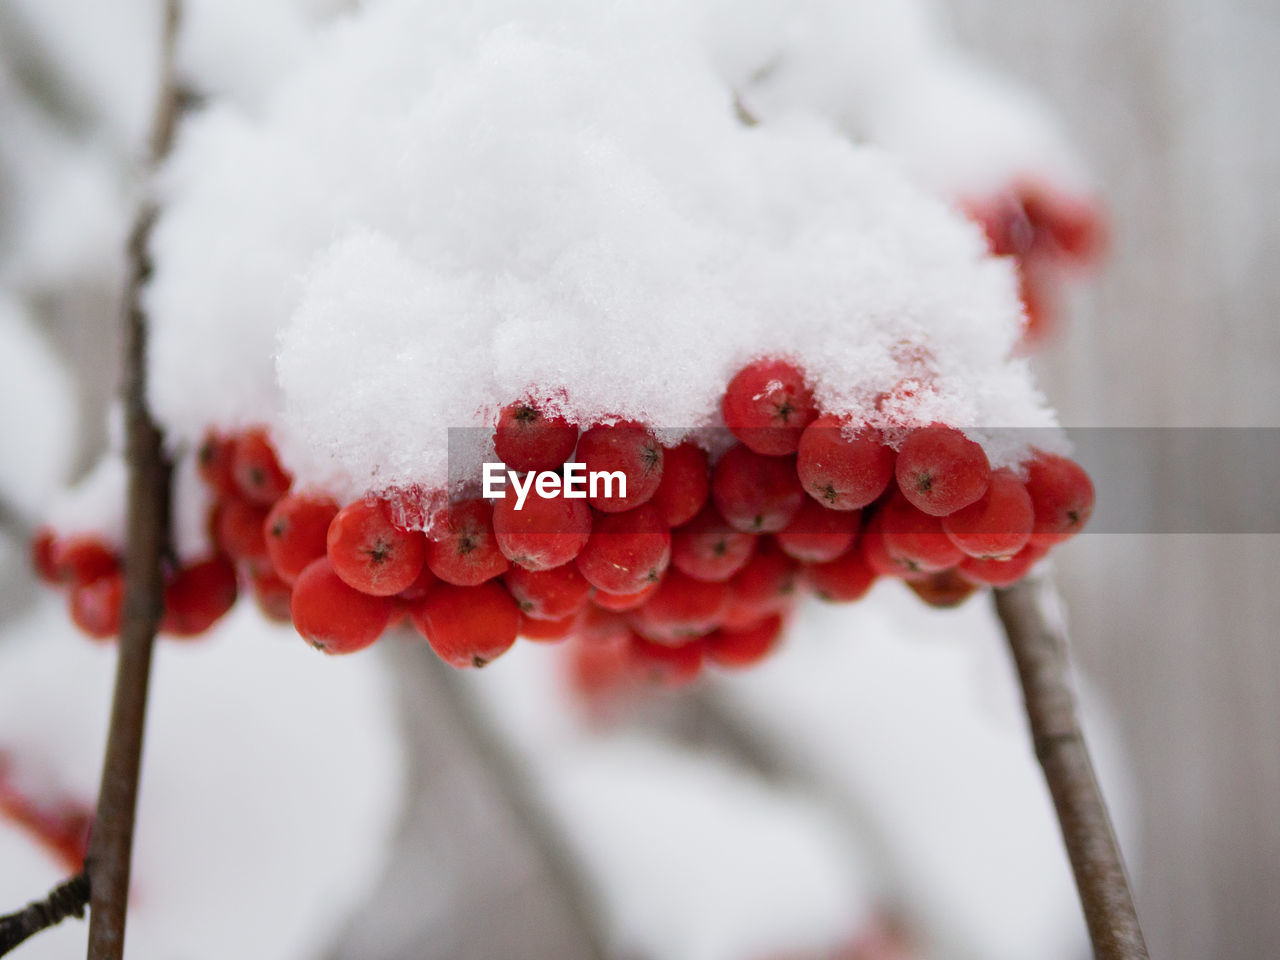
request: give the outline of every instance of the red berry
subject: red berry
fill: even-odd
[[[825,414],[811,423],[801,436],[797,460],[797,472],[803,487],[811,497],[831,510],[857,510],[873,502],[883,493],[893,478],[895,452],[866,430],[846,438],[840,418]]]
[[[291,623],[290,609],[292,594],[292,586],[273,572],[255,571],[251,575],[251,583],[255,601],[262,614],[269,620],[280,623]]]
[[[556,642],[566,639],[573,631],[578,619],[574,614],[557,620],[536,619],[526,616],[522,613],[520,619],[519,636],[535,642]]]
[[[627,686],[632,669],[631,650],[631,634],[624,630],[621,634],[606,639],[572,643],[569,649],[569,659],[567,664],[568,682],[574,692],[588,701],[596,701],[619,692]]]
[[[661,579],[670,561],[672,542],[670,530],[652,505],[646,504],[623,513],[597,514],[593,517],[590,538],[576,558],[577,569],[595,588],[613,594],[634,593]]]
[[[218,546],[236,561],[256,568],[265,566],[270,562],[265,530],[270,512],[268,508],[237,497],[227,500],[218,507],[215,520],[216,528],[214,539]]]
[[[69,593],[69,607],[71,620],[85,633],[94,639],[105,639],[113,637],[119,633],[124,592],[124,581],[122,573],[114,572],[85,583],[74,583]]]
[[[237,596],[236,570],[230,560],[223,556],[216,556],[179,569],[164,589],[164,613],[160,626],[161,632],[174,636],[193,637],[204,633],[232,608]]]
[[[750,560],[728,583],[728,604],[722,619],[725,627],[736,629],[745,627],[771,614],[782,611],[790,605],[796,594],[798,566],[794,560],[786,555],[768,538],[760,538],[757,549]]]
[[[366,648],[376,642],[388,625],[396,608],[395,602],[386,597],[373,596],[353,588],[338,576],[328,557],[322,557],[311,564],[300,574],[293,588],[290,610],[295,629],[311,645],[328,654],[349,654]]]
[[[415,581],[399,592],[397,596],[401,601],[412,602],[423,599],[431,588],[439,582],[425,562]]]
[[[945,516],[978,500],[987,489],[990,476],[989,462],[981,446],[965,437],[958,429],[935,424],[913,430],[904,440],[897,457],[896,474],[898,485],[904,496],[918,509],[932,516]]]
[[[306,566],[326,553],[328,529],[340,506],[329,497],[313,494],[290,494],[280,498],[268,513],[263,526],[266,552],[277,575],[287,584],[294,582]]]
[[[854,543],[861,521],[861,511],[839,511],[828,509],[815,500],[807,498],[796,516],[786,528],[776,534],[775,539],[781,549],[797,560],[820,563],[835,559],[845,552]]]
[[[754,535],[735,530],[720,515],[713,505],[707,504],[696,517],[672,533],[672,564],[683,573],[700,580],[715,581],[727,580],[744,567],[752,557],[757,539]]]
[[[928,605],[939,608],[949,608],[957,606],[975,592],[976,588],[973,584],[962,577],[955,569],[934,573],[922,579],[909,582],[908,586]]]
[[[268,507],[287,492],[293,479],[280,465],[274,450],[264,430],[256,429],[242,434],[235,440],[232,455],[232,476],[240,496],[254,503]]]
[[[870,589],[877,575],[860,549],[852,548],[832,561],[810,565],[805,568],[805,577],[815,594],[821,599],[831,602],[846,603],[861,599]]]
[[[53,541],[51,558],[59,581],[69,581],[75,584],[87,584],[117,571],[120,567],[119,559],[113,550],[99,537],[88,535],[76,535]]]
[[[629,641],[628,656],[631,676],[643,683],[656,686],[677,687],[686,685],[696,680],[701,670],[703,656],[701,642],[691,642],[675,647],[653,642],[634,634]]]
[[[392,596],[410,586],[418,578],[425,561],[426,545],[424,536],[419,532],[400,529],[393,522],[388,504],[384,501],[361,500],[349,504],[336,514],[327,531],[327,554],[335,573],[350,586],[371,596]]]
[[[803,430],[817,415],[811,390],[806,387],[803,372],[789,362],[773,359],[758,360],[744,368],[729,382],[721,405],[723,420],[734,435],[753,451],[761,455],[778,456],[796,453]]]
[[[218,499],[239,496],[232,468],[235,444],[235,440],[212,431],[206,434],[196,453],[197,472]]]
[[[927,576],[926,572],[914,569],[891,556],[886,545],[883,530],[882,513],[877,510],[867,521],[861,533],[856,546],[871,570],[879,576],[886,576],[901,579],[918,579]]]
[[[543,570],[556,567],[575,558],[589,539],[592,523],[592,513],[585,500],[565,498],[560,492],[551,497],[543,497],[531,487],[522,509],[516,510],[517,499],[513,492],[494,503],[493,522],[498,548],[513,563],[531,570]]]
[[[744,628],[732,630],[722,629],[711,633],[702,643],[705,657],[721,667],[738,668],[750,666],[762,660],[773,651],[782,635],[783,621],[782,616],[772,615]]]
[[[967,580],[979,585],[998,587],[1009,586],[1021,579],[1034,565],[1047,554],[1049,547],[1029,544],[1014,557],[1007,559],[983,559],[967,557],[957,567],[958,573]]]
[[[515,601],[499,582],[489,581],[477,586],[467,587],[442,584],[431,591],[424,599],[409,609],[414,624],[442,660],[457,668],[484,666],[508,650],[516,640],[520,624],[520,613]]]
[[[943,529],[951,540],[967,555],[973,557],[1012,557],[1022,549],[1029,540],[1034,522],[1034,507],[1024,484],[1007,471],[995,471],[985,494],[977,501],[943,518]]]
[[[783,529],[795,518],[806,499],[795,472],[794,459],[761,455],[742,445],[735,445],[724,454],[716,465],[712,481],[712,498],[721,516],[735,529],[751,533],[776,532]]]
[[[618,613],[599,608],[591,604],[581,613],[577,628],[578,636],[590,643],[604,643],[626,638],[631,632],[625,618]]]
[[[56,538],[52,530],[45,528],[40,530],[33,536],[30,546],[30,556],[32,567],[39,579],[45,583],[53,585],[61,582],[64,577],[55,559]]]
[[[440,514],[426,545],[426,564],[437,578],[451,584],[462,586],[474,586],[500,575],[509,569],[510,563],[498,547],[493,527],[493,509],[485,500],[473,499],[454,504]]]
[[[635,592],[623,594],[614,594],[602,591],[596,591],[592,594],[591,603],[596,607],[606,611],[621,612],[633,610],[643,605],[658,590],[661,580],[647,584],[643,589]]]
[[[657,509],[664,522],[673,528],[685,523],[695,516],[707,501],[710,490],[710,469],[706,452],[690,441],[673,448],[664,448],[662,478],[651,502]]]
[[[1093,511],[1095,496],[1093,484],[1085,470],[1069,458],[1039,452],[1028,465],[1027,491],[1033,503],[1035,519],[1031,542],[1040,545],[1052,545],[1066,540],[1078,533],[1088,521]]]
[[[558,620],[575,615],[584,608],[592,586],[579,572],[574,564],[568,563],[548,570],[532,571],[518,566],[510,568],[504,576],[505,585],[519,607],[523,617],[546,621]]]
[[[654,593],[644,605],[633,612],[629,620],[634,629],[651,639],[671,643],[687,642],[688,638],[704,634],[720,626],[728,597],[726,584],[695,580],[676,570],[670,570]]]
[[[895,496],[886,501],[880,513],[885,548],[890,556],[908,573],[935,572],[954,566],[963,559],[964,553],[944,534],[941,518],[922,512],[901,496]]]
[[[661,482],[664,465],[664,450],[650,432],[640,425],[632,422],[621,422],[616,424],[595,426],[583,433],[578,444],[577,460],[584,464],[587,476],[597,472],[622,473],[625,477],[626,497],[618,496],[621,486],[615,477],[610,497],[604,495],[605,488],[602,484],[597,495],[589,498],[592,506],[603,512],[623,512],[647,502],[654,496]]]
[[[546,416],[530,403],[515,403],[507,406],[501,411],[495,433],[494,442],[497,455],[509,469],[520,471],[555,470],[568,460],[573,453],[578,437],[578,428],[557,416]]]

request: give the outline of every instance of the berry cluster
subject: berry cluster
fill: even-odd
[[[1035,182],[1022,182],[1009,192],[966,205],[970,216],[984,227],[991,252],[998,256],[1014,257],[1018,269],[1019,290],[1025,313],[1024,341],[1032,345],[1042,340],[1053,330],[1059,310],[1059,292],[1066,274],[1096,264],[1101,257],[1106,240],[1103,214],[1096,203]]]
[[[435,514],[426,534],[399,526],[397,504],[371,497],[343,505],[319,493],[294,491],[263,430],[208,438],[199,453],[198,470],[215,497],[209,521],[217,556],[174,573],[166,594],[165,631],[187,636],[205,629],[234,602],[238,571],[268,615],[291,622],[308,642],[328,653],[350,653],[372,645],[390,625],[406,616],[444,660],[457,667],[482,666],[508,650],[519,635],[538,642],[575,637],[613,644],[640,677],[673,684],[696,677],[705,661],[734,668],[752,664],[771,652],[803,587],[829,602],[861,599],[878,576],[903,579],[929,605],[954,606],[980,586],[1012,584],[1052,546],[1079,531],[1093,508],[1093,488],[1085,472],[1069,459],[1040,452],[1019,473],[991,469],[983,448],[952,427],[932,423],[906,431],[895,443],[867,429],[850,430],[841,419],[818,409],[801,369],[783,360],[765,359],[742,369],[728,385],[720,411],[734,442],[715,462],[694,442],[664,447],[642,423],[626,422],[579,427],[528,402],[503,409],[493,434],[496,453],[517,478],[536,471],[525,496],[455,501]],[[118,625],[120,580],[116,557],[99,542],[48,538],[37,542],[37,564],[49,579],[72,583],[72,617],[93,636],[109,636]],[[590,473],[623,474],[626,486],[569,498],[557,482],[570,459]]]

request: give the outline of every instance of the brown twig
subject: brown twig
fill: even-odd
[[[7,954],[33,935],[58,924],[68,917],[82,918],[91,893],[86,874],[81,874],[57,886],[45,899],[28,904],[25,908],[0,918],[0,957]]]
[[[129,238],[125,317],[124,393],[128,474],[127,528],[124,557],[125,591],[113,703],[94,828],[85,868],[92,888],[88,954],[89,960],[119,960],[123,952],[136,807],[153,645],[163,607],[163,558],[168,547],[170,467],[163,450],[163,437],[148,409],[146,395],[147,328],[139,297],[152,269],[147,245],[157,212],[154,203],[148,198],[141,206]],[[168,0],[165,9],[162,75],[150,143],[150,162],[154,166],[168,154],[181,102],[174,78],[173,60],[179,13],[177,0]]]
[[[1011,587],[994,591],[995,608],[1006,632],[1023,690],[1034,748],[1051,794],[1097,960],[1146,960],[1148,955],[1120,851],[1077,716],[1076,701],[1069,683],[1066,632],[1049,605],[1052,587],[1048,582],[1031,576]]]

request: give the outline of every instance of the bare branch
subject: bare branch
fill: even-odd
[[[148,411],[146,396],[147,329],[139,298],[152,270],[147,246],[157,211],[149,198],[143,202],[130,235],[125,310],[124,393],[128,471],[127,531],[124,556],[125,592],[113,704],[95,821],[86,868],[92,886],[88,955],[91,960],[119,960],[123,952],[137,798],[153,644],[162,611],[164,587],[162,561],[168,547],[170,466],[164,454],[162,434]],[[163,72],[150,143],[150,161],[154,167],[169,151],[180,104],[173,63],[179,11],[177,0],[168,0],[165,10]]]
[[[44,900],[32,902],[21,910],[0,918],[0,956],[4,956],[35,934],[52,927],[69,917],[82,918],[90,896],[89,882],[86,874],[81,874],[57,886]]]
[[[1043,579],[1029,577],[1011,587],[994,591],[995,607],[1006,632],[1022,687],[1035,751],[1050,790],[1097,960],[1147,960],[1148,953],[1135,909],[1119,846],[1095,775],[1077,715],[1075,698],[1068,681],[1067,639],[1061,622],[1051,614],[1052,585]]]

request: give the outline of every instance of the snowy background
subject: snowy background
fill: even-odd
[[[776,662],[696,692],[585,714],[565,690],[562,659],[549,649],[523,647],[448,697],[417,646],[393,643],[371,656],[329,663],[244,606],[203,645],[161,647],[142,805],[130,956],[577,956],[582,942],[539,857],[463,728],[477,717],[495,727],[582,866],[612,943],[627,956],[716,960],[824,956],[843,943],[849,957],[1081,958],[1084,934],[992,618],[980,597],[958,612],[928,612],[893,583],[853,610],[807,610]],[[862,25],[861,57],[831,46],[836,30],[789,34],[786,42],[824,70],[767,76],[743,101],[766,122],[785,123],[795,103],[817,104],[847,134],[883,145],[922,187],[951,202],[997,188],[1023,166],[1080,189],[1084,156],[1114,216],[1111,267],[1037,366],[1067,425],[1266,425],[1276,420],[1275,232],[1280,140],[1261,112],[1280,41],[1276,12],[1184,2],[1141,15],[1090,2],[1055,11],[974,0],[946,5],[957,48],[910,4],[814,4],[835,23]],[[57,487],[83,473],[106,444],[121,246],[154,77],[157,11],[148,3],[0,0],[0,479],[5,527],[0,658],[0,748],[34,794],[89,802],[96,780],[110,670],[110,652],[74,636],[57,599],[30,584],[18,532],[44,513]],[[1163,957],[1256,957],[1280,937],[1269,896],[1277,886],[1276,649],[1275,538],[1089,536],[1063,550],[1062,566],[1082,665],[1105,699],[1089,697],[1099,751],[1132,859],[1153,952]],[[267,109],[263,93],[294,67],[342,3],[192,3],[181,52],[185,75],[200,95],[256,119]],[[0,908],[19,905],[57,880],[62,869],[23,833],[0,819]],[[736,42],[715,48],[723,75],[745,76],[783,4],[708,5]],[[215,282],[245,257],[226,218],[210,214],[202,237],[198,212],[172,248]],[[18,956],[72,956],[83,930],[74,923],[26,947]],[[156,292],[178,308],[199,309],[190,286]],[[1040,91],[1067,120],[1059,125],[1030,92]],[[905,927],[914,946],[887,944],[893,926]],[[829,92],[877,88],[868,102]],[[955,50],[983,57],[992,75]]]

